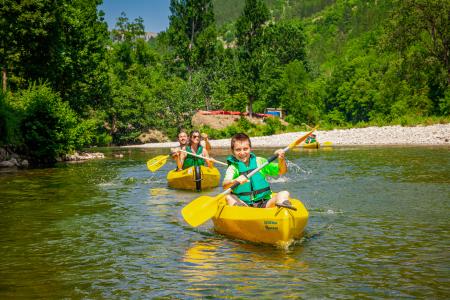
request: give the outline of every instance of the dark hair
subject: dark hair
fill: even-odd
[[[251,146],[251,141],[249,137],[249,136],[244,133],[238,133],[234,135],[231,140],[231,149],[234,150],[234,145],[236,141],[241,141],[239,142],[248,141],[249,143],[250,148]]]
[[[190,132],[189,136],[191,139],[194,133],[198,133],[200,136],[200,132],[198,130],[194,130]]]

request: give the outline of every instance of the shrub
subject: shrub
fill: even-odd
[[[18,111],[9,105],[6,93],[0,93],[0,146],[10,144],[17,144],[16,145],[20,143],[20,132],[19,128],[20,116],[20,111]]]
[[[282,125],[281,121],[278,118],[274,117],[268,117],[270,118],[266,118],[265,121],[266,125],[263,130],[263,135],[272,135],[278,132],[280,132],[286,129],[286,126]]]
[[[77,116],[67,103],[63,102],[58,94],[45,85],[41,86],[33,86],[28,89],[21,92],[18,99],[23,106],[24,114],[20,127],[24,142],[32,159],[41,162],[54,162],[56,158],[73,151],[78,147],[85,144],[89,138],[85,133],[86,124],[82,123],[78,126]]]

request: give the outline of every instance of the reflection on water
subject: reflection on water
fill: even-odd
[[[270,246],[264,245],[259,245],[243,242],[213,239],[195,242],[188,248],[183,256],[181,270],[190,287],[187,290],[190,296],[197,297],[201,296],[198,286],[206,284],[219,288],[226,285],[226,280],[223,284],[224,279],[238,285],[238,291],[250,295],[262,297],[269,296],[273,293],[272,289],[266,289],[270,286],[274,289],[282,289],[295,283],[291,281],[287,282],[278,276],[283,277],[290,273],[297,276],[308,269],[308,264],[297,258],[303,252],[303,248],[300,244],[295,250],[287,251]],[[267,287],[262,287],[254,282],[253,278],[267,281]],[[207,293],[207,295],[214,296],[224,296],[215,290],[214,293]],[[294,284],[299,286],[299,281]]]
[[[192,228],[185,223],[180,214],[181,207],[201,195],[217,195],[221,188],[199,193],[173,190],[167,187],[165,175],[175,164],[171,161],[152,174],[144,163],[155,155],[166,154],[166,150],[106,149],[107,159],[76,164],[62,164],[55,168],[0,172],[0,298],[189,298],[321,298],[396,298],[446,299],[449,295],[450,237],[448,216],[450,211],[450,159],[448,148],[360,148],[301,149],[288,154],[289,173],[270,182],[275,190],[289,190],[293,197],[301,199],[311,214],[304,240],[297,241],[287,249],[235,240],[216,234],[210,221],[198,228]],[[274,149],[260,149],[255,152],[261,156],[270,156]],[[216,151],[216,159],[223,160],[228,151]],[[124,157],[113,156],[120,151]]]

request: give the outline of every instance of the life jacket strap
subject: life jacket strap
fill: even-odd
[[[260,194],[264,192],[272,190],[271,189],[269,185],[268,187],[261,189],[253,191],[248,192],[236,193],[232,193],[239,196],[249,196],[253,195],[254,196]]]

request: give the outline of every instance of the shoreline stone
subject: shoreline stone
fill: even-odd
[[[17,154],[12,151],[9,147],[0,147],[0,168],[25,168],[29,166],[29,163],[27,159],[22,158]]]
[[[63,161],[66,162],[75,162],[88,160],[93,159],[100,159],[105,158],[105,155],[103,153],[99,152],[87,153],[89,152],[80,152],[82,153],[75,152],[75,153],[70,155],[66,155],[63,157]]]
[[[403,127],[399,125],[395,126],[374,127],[343,129],[336,129],[327,131],[321,130],[316,131],[317,139],[320,143],[331,142],[333,146],[382,146],[421,145],[450,145],[450,124],[437,124],[428,126]],[[269,136],[251,137],[252,147],[285,147],[291,141],[292,141],[307,132],[292,132]],[[166,142],[164,143],[150,143],[139,145],[122,146],[125,148],[168,148],[177,146],[178,142]],[[222,139],[220,140],[210,140],[212,148],[228,148],[230,145],[230,139]]]
[[[0,147],[0,168],[27,168],[30,164],[28,160],[13,152],[7,148]],[[61,162],[78,162],[93,159],[98,159],[106,157],[103,153],[97,152],[93,153],[83,152],[80,153],[76,152],[71,155],[67,155],[57,160]]]

